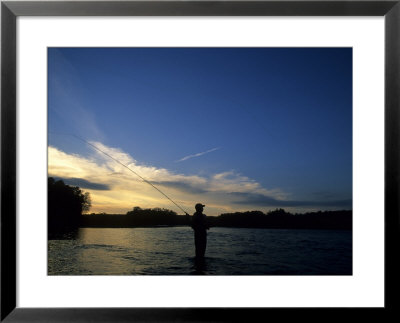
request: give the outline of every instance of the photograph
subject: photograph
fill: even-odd
[[[353,270],[353,47],[47,47],[47,274],[51,276],[120,275],[188,276],[193,275],[226,276],[259,275],[294,276],[317,275],[352,276]]]

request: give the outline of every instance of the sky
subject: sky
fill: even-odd
[[[312,211],[352,209],[352,48],[48,48],[48,175],[63,180],[70,185],[78,186],[91,195],[92,207],[89,212],[125,213],[136,206],[144,208],[167,208],[181,214],[185,211],[192,214],[196,203],[204,203],[206,215],[216,216],[222,213],[255,210],[266,212],[279,208],[296,213]]]

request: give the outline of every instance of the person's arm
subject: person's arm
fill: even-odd
[[[191,227],[194,231],[198,225],[196,218],[196,217],[194,214],[191,218]]]
[[[189,217],[189,225],[193,230],[193,218],[186,212],[185,211],[185,215]]]
[[[204,216],[204,225],[207,230],[209,230],[210,229],[209,222],[205,214]]]

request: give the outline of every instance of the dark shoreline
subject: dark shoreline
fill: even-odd
[[[222,214],[218,216],[207,216],[208,227],[242,228],[277,229],[316,230],[352,230],[352,211],[348,210],[332,211],[322,211],[300,214],[292,214],[287,212],[282,209],[278,209],[268,213],[264,213],[260,211],[253,211],[229,213]],[[141,210],[124,214],[85,214],[80,216],[79,221],[76,225],[49,227],[48,235],[49,239],[75,231],[79,228],[159,228],[184,226],[191,227],[192,216],[188,215],[181,215],[165,210],[151,209],[149,210]]]
[[[260,211],[253,211],[229,213],[222,214],[218,216],[208,216],[207,221],[210,227],[256,228],[279,229],[341,229],[352,230],[352,211],[348,210],[332,211],[323,211],[300,214],[292,214],[280,209],[266,214]],[[132,213],[124,214],[97,214],[83,215],[81,219],[80,227],[153,227],[178,226],[191,226],[191,216],[187,215],[167,214],[160,212],[150,212],[145,214],[136,214]]]

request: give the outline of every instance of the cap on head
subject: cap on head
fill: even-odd
[[[206,206],[200,203],[198,203],[195,205],[195,209],[197,210],[201,210]]]

